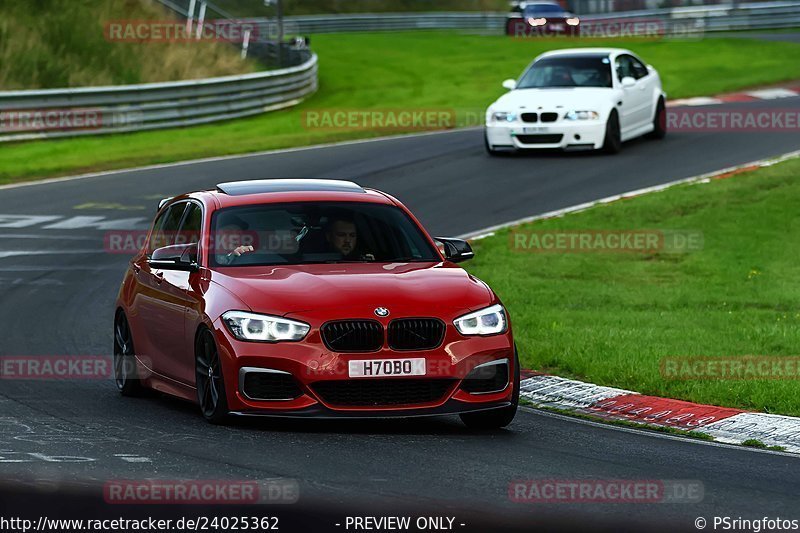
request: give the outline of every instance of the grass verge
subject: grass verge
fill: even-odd
[[[660,369],[664,358],[763,356],[800,356],[800,266],[792,247],[800,241],[800,216],[795,203],[800,194],[800,158],[776,165],[703,184],[681,186],[554,219],[539,221],[516,229],[558,233],[565,230],[678,230],[703,232],[703,249],[689,253],[537,253],[513,251],[509,229],[475,242],[476,258],[467,268],[494,287],[510,311],[524,367],[652,395],[788,415],[800,416],[800,389],[797,378],[754,380],[667,379]]]
[[[43,177],[264,150],[386,135],[386,130],[333,131],[303,127],[303,111],[324,109],[333,110],[456,108],[479,119],[488,104],[502,93],[501,80],[518,75],[539,52],[558,47],[615,45],[631,48],[659,69],[670,98],[712,94],[800,78],[800,62],[785,61],[800,54],[800,45],[794,43],[728,39],[686,41],[525,39],[437,31],[314,35],[311,44],[320,57],[320,92],[299,107],[251,118],[191,128],[4,145],[0,151],[0,184]]]

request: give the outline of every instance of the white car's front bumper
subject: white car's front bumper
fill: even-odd
[[[486,133],[487,141],[492,149],[600,149],[603,145],[606,127],[605,120],[582,120],[568,121],[563,119],[552,123],[527,124],[518,121],[509,123],[494,121],[486,124]]]

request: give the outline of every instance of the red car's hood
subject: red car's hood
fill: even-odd
[[[212,279],[232,292],[255,312],[279,315],[302,313],[306,314],[321,310],[329,311],[329,319],[344,316],[370,316],[376,307],[387,307],[394,316],[426,316],[440,310],[471,310],[490,305],[495,297],[485,284],[457,266],[438,263],[388,263],[357,264],[353,263],[286,266],[227,268],[213,272]]]

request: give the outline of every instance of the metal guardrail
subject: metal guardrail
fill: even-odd
[[[16,91],[0,91],[0,142],[83,135],[138,131],[162,128],[194,125],[249,116],[295,105],[317,90],[317,55],[312,56],[302,64],[291,68],[240,75],[183,81],[116,86]]]
[[[377,13],[299,16],[285,17],[287,33],[304,34],[373,31],[388,31],[430,29],[455,29],[500,32],[504,30],[508,13],[453,12],[447,13]],[[772,29],[800,27],[800,2],[753,2],[738,4],[719,4],[691,7],[684,7],[584,15],[580,18],[587,21],[615,19],[656,18],[676,24],[686,24],[689,18],[695,27],[702,27],[704,31],[724,31],[750,29]]]

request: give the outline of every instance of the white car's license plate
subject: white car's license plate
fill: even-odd
[[[522,134],[532,134],[547,133],[551,132],[549,127],[545,127],[539,126],[541,127],[526,127],[522,128]]]
[[[349,361],[349,377],[354,378],[383,377],[390,376],[422,376],[426,374],[426,360],[423,358],[412,358],[408,359],[370,360],[355,360]]]

